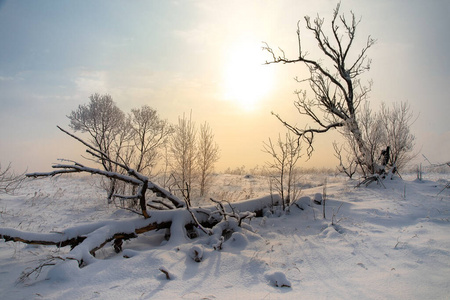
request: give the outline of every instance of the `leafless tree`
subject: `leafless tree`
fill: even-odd
[[[405,103],[398,104],[394,103],[391,109],[383,102],[379,112],[373,112],[367,102],[360,111],[358,117],[362,135],[367,150],[365,162],[361,161],[357,147],[351,134],[343,128],[341,132],[346,139],[346,144],[340,147],[334,142],[335,156],[340,160],[339,170],[345,173],[351,178],[357,169],[366,177],[374,174],[367,172],[366,164],[371,164],[374,171],[385,171],[386,168],[394,172],[402,169],[414,156],[412,152],[414,145],[414,136],[410,130],[412,122],[413,114],[410,109],[410,106]],[[380,154],[385,152],[389,148],[388,158],[385,162],[385,157]],[[345,157],[343,153],[346,153]]]
[[[197,163],[200,174],[200,196],[204,196],[210,182],[212,173],[214,169],[214,164],[218,161],[219,157],[219,149],[218,145],[214,141],[214,135],[209,124],[205,122],[205,123],[200,126],[200,133],[198,141]]]
[[[265,62],[269,64],[276,63],[304,63],[309,71],[310,77],[303,80],[296,79],[300,82],[308,82],[310,87],[314,94],[313,98],[308,98],[304,90],[296,91],[297,99],[294,104],[300,114],[308,117],[315,123],[314,127],[307,126],[303,129],[289,123],[277,114],[273,113],[287,128],[308,144],[307,152],[310,157],[314,149],[313,142],[315,134],[325,133],[332,129],[346,127],[357,148],[361,162],[369,173],[373,173],[373,165],[366,159],[368,150],[364,142],[363,137],[357,117],[358,108],[366,99],[371,86],[370,82],[366,87],[361,83],[360,76],[370,68],[371,61],[366,54],[376,41],[369,36],[361,50],[357,54],[351,51],[355,41],[356,33],[359,23],[352,11],[350,20],[343,14],[339,14],[340,2],[334,11],[331,22],[331,38],[326,32],[324,19],[318,16],[312,20],[309,16],[305,16],[306,28],[313,34],[323,58],[314,59],[308,57],[308,53],[302,49],[302,41],[299,21],[297,25],[298,53],[298,58],[292,59],[286,58],[284,51],[280,49],[282,55],[277,55],[273,49],[266,43],[263,49],[271,54],[273,60]]]
[[[113,194],[113,197],[130,200],[134,199],[138,200],[142,215],[146,218],[150,218],[147,209],[147,205],[155,209],[155,205],[147,204],[146,197],[147,190],[153,191],[155,193],[160,197],[167,199],[172,203],[170,205],[159,200],[153,200],[153,202],[160,204],[168,208],[178,208],[184,206],[183,202],[166,190],[153,183],[145,176],[135,170],[120,162],[114,160],[109,157],[109,155],[103,152],[95,146],[70,133],[58,126],[61,131],[80,142],[88,148],[86,151],[90,155],[99,159],[108,160],[110,164],[114,164],[126,172],[115,172],[93,168],[71,160],[62,160],[63,163],[51,166],[56,170],[51,172],[35,173],[29,173],[25,175],[28,177],[47,177],[62,174],[66,174],[84,172],[103,176],[104,177],[116,180],[139,187],[136,193],[132,195]]]
[[[289,207],[291,201],[295,201],[296,193],[295,187],[296,169],[296,164],[300,156],[300,146],[297,141],[297,139],[291,136],[289,132],[287,132],[283,140],[280,135],[275,145],[269,137],[269,143],[263,142],[263,151],[271,156],[272,160],[267,163],[269,170],[275,171],[275,175],[273,177],[275,188],[278,192],[282,200],[283,211],[288,205]]]
[[[284,194],[285,188],[284,188],[286,168],[287,152],[286,154],[285,149],[282,144],[281,137],[278,137],[278,145],[282,153],[277,152],[279,151],[270,138],[268,143],[264,142],[263,147],[263,151],[271,155],[273,160],[268,162],[267,163],[269,170],[276,170],[276,174],[271,176],[274,182],[275,188],[278,192],[280,196],[283,200],[283,210],[285,207]],[[270,172],[269,174],[273,172],[268,171]]]
[[[155,166],[160,155],[160,149],[174,130],[167,120],[164,120],[159,117],[156,110],[144,104],[140,109],[132,109],[131,119],[133,142],[133,168],[138,172],[149,175],[151,171]]]
[[[68,117],[70,121],[69,127],[76,131],[80,131],[83,133],[88,133],[90,137],[89,141],[101,151],[112,158],[113,148],[116,137],[120,132],[125,120],[125,115],[115,104],[111,96],[107,94],[103,95],[98,94],[94,94],[89,97],[90,101],[88,104],[80,105],[77,110],[72,111]],[[107,171],[112,170],[111,162],[101,157],[100,162]]]
[[[338,171],[345,174],[350,178],[352,178],[355,173],[356,173],[358,165],[357,164],[354,157],[354,152],[349,150],[341,145],[339,145],[335,142],[333,142],[333,147],[335,152],[335,156],[339,161]]]
[[[110,95],[93,94],[89,97],[90,101],[87,105],[79,105],[78,109],[73,111],[67,116],[70,121],[70,127],[75,131],[80,131],[83,133],[88,133],[90,137],[89,142],[109,158],[116,158],[120,157],[120,152],[124,143],[128,137],[129,128],[125,115],[116,105]],[[93,160],[101,164],[105,171],[117,171],[117,166],[112,163],[111,159],[107,159],[102,155],[93,159]],[[109,201],[115,192],[115,179],[111,179],[110,184],[108,197]]]
[[[298,174],[297,163],[301,155],[301,149],[300,145],[297,140],[293,137],[288,132],[286,136],[285,144],[287,149],[288,156],[287,163],[287,197],[284,201],[288,207],[297,199],[299,192],[296,186],[296,182],[298,178]]]
[[[24,174],[15,174],[11,169],[11,164],[10,164],[5,168],[3,170],[0,162],[0,194],[9,194],[14,193],[14,192],[20,185],[23,181],[25,177],[24,178]]]
[[[385,133],[383,129],[382,122],[379,113],[373,112],[368,103],[365,103],[359,115],[359,121],[361,132],[361,137],[364,142],[366,150],[364,160],[361,159],[357,150],[358,149],[354,144],[354,138],[348,130],[344,134],[353,151],[355,159],[364,176],[368,176],[381,171],[382,165],[378,159],[385,140]],[[345,131],[348,128],[344,128]]]
[[[183,116],[178,118],[178,123],[173,134],[170,142],[171,146],[170,150],[172,158],[172,171],[182,195],[187,201],[188,205],[190,205],[190,193],[194,179],[196,151],[196,131],[195,124],[192,120],[191,113],[188,119],[184,113]]]
[[[115,161],[120,162],[129,167],[131,167],[134,154],[132,150],[133,144],[133,133],[131,123],[131,118],[125,116],[120,129],[117,133],[113,142],[111,149],[110,158]],[[118,181],[115,179],[111,179],[109,189],[108,199],[111,199],[114,193],[126,193],[126,185],[122,182]],[[111,164],[111,171],[120,173],[125,174],[126,170],[120,167],[116,164]],[[133,193],[136,191],[133,189]]]
[[[170,139],[169,137],[169,142],[164,144],[163,146],[162,155],[162,163],[160,176],[159,180],[163,187],[168,189],[171,190],[172,186],[170,185],[174,182],[171,181],[172,177],[170,173],[171,165],[171,150]]]
[[[414,116],[409,104],[405,102],[401,102],[400,104],[394,103],[390,109],[386,104],[382,103],[380,116],[385,132],[386,139],[385,140],[385,146],[390,146],[390,160],[388,163],[400,170],[410,161],[414,158],[416,154],[412,153],[414,146],[415,137],[410,130],[411,126],[414,121]]]

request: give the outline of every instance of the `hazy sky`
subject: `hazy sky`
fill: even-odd
[[[56,124],[68,129],[67,115],[81,104],[85,104],[92,93],[109,93],[120,108],[126,112],[146,104],[158,110],[161,116],[176,124],[178,116],[192,111],[193,120],[198,124],[209,121],[221,150],[220,171],[229,167],[263,165],[268,158],[261,150],[264,141],[286,131],[270,113],[274,110],[296,125],[304,126],[307,120],[297,114],[292,104],[295,99],[294,90],[302,87],[292,79],[307,76],[301,64],[279,65],[262,65],[271,56],[261,50],[262,41],[284,49],[289,58],[297,56],[296,23],[306,15],[315,16],[317,12],[328,21],[337,1],[326,0],[264,1],[0,1],[0,162],[4,165],[11,161],[16,170],[45,171],[59,158],[79,159],[85,149],[56,129]],[[418,118],[413,126],[418,150],[434,162],[442,162],[450,159],[450,25],[450,2],[446,0],[377,0],[342,0],[341,12],[347,13],[351,10],[362,17],[354,50],[358,50],[369,34],[379,41],[368,53],[372,60],[372,69],[362,80],[374,80],[370,99],[375,109],[381,102],[408,101]],[[340,137],[333,133],[318,139],[313,159],[301,165],[333,167],[336,163],[330,143]],[[312,58],[319,57],[310,35],[303,29],[305,46]]]

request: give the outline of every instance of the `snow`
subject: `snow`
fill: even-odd
[[[287,211],[266,209],[263,217],[244,221],[241,228],[231,216],[228,223],[220,223],[211,236],[198,231],[199,237],[190,240],[178,228],[189,215],[188,211],[180,210],[172,222],[173,236],[166,242],[164,230],[148,232],[123,243],[123,252],[116,254],[111,243],[98,251],[96,257],[81,269],[76,260],[51,260],[51,257],[64,257],[69,254],[70,247],[40,246],[0,241],[0,299],[221,299],[446,299],[450,293],[450,192],[447,188],[438,195],[448,182],[450,174],[429,173],[423,175],[424,181],[415,180],[415,174],[403,175],[403,180],[398,178],[384,182],[386,188],[373,183],[367,188],[354,188],[357,181],[330,174],[303,174],[298,184],[301,189],[301,198]],[[101,242],[96,234],[107,234],[113,221],[125,224],[130,231],[148,221],[108,203],[96,177],[70,176],[29,181],[14,195],[0,195],[0,226],[4,232],[11,230],[19,231],[29,238],[56,236],[72,237],[82,233],[95,231],[89,236],[94,244]],[[248,200],[236,206],[241,213],[258,203],[270,201],[267,177],[254,175],[250,176],[219,174],[214,177],[213,199]],[[55,264],[43,268],[39,277],[32,275],[23,282],[17,281],[23,271],[35,268],[45,259]],[[323,219],[322,206],[313,202],[322,197],[323,182],[327,182],[326,219]],[[226,241],[220,240],[222,226],[235,230]],[[161,213],[154,216],[160,221],[169,220],[168,214]],[[206,208],[213,204],[203,200],[193,204]]]
[[[273,272],[275,273],[270,273],[265,275],[266,279],[268,280],[270,284],[276,287],[291,287],[291,283],[287,279],[285,274],[281,272]]]

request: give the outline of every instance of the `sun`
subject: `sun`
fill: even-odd
[[[231,48],[227,55],[226,62],[224,69],[224,79],[223,83],[224,91],[224,96],[226,100],[234,102],[237,106],[246,111],[251,111],[255,110],[262,99],[271,91],[273,84],[273,69],[267,66],[263,65],[264,61],[264,56],[257,44],[244,43],[240,43]]]

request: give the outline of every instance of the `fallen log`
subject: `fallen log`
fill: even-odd
[[[21,242],[26,244],[41,245],[52,245],[60,247],[72,246],[70,247],[73,248],[77,245],[81,243],[86,237],[82,236],[58,242],[53,241],[41,240],[31,240],[23,238],[19,236],[13,236],[6,234],[0,234],[0,238],[5,240],[5,242],[11,241],[16,242]],[[3,229],[2,227],[0,230]]]
[[[91,263],[95,258],[95,252],[114,240],[114,244],[115,250],[120,252],[122,240],[135,238],[140,234],[154,230],[166,229],[170,229],[170,239],[176,243],[188,238],[187,229],[195,228],[196,224],[191,213],[196,217],[198,223],[207,228],[212,228],[223,220],[224,214],[219,211],[216,206],[207,206],[202,208],[191,208],[191,212],[185,209],[179,209],[159,211],[152,211],[148,219],[137,218],[114,221],[103,221],[91,224],[87,224],[69,228],[61,232],[45,233],[34,233],[22,231],[11,228],[0,228],[0,238],[6,241],[21,242],[28,244],[51,245],[61,247],[70,246],[71,250],[66,257],[68,259],[74,259],[78,261],[80,266]],[[263,209],[279,203],[279,197],[275,196],[266,196],[266,197],[234,203],[228,207],[224,206],[221,210],[235,213],[240,212],[244,215],[255,216],[253,215],[262,216]]]
[[[95,230],[83,233],[82,227],[75,227],[63,232],[55,232],[46,234],[44,233],[32,233],[18,230],[11,228],[0,228],[0,239],[2,239],[6,242],[10,241],[17,242],[21,242],[26,244],[39,245],[45,245],[61,247],[69,246],[73,249],[84,241],[85,241],[89,234],[100,228],[106,227],[108,223],[112,224],[112,222],[102,222],[95,224],[89,224],[89,228],[95,228]],[[170,228],[171,221],[166,222],[156,223],[151,223],[135,229],[134,232],[118,232],[109,237],[99,245],[89,251],[93,254],[107,243],[116,239],[127,239],[134,238],[138,235],[149,231],[162,229],[166,228]],[[71,232],[79,232],[80,235],[72,237]]]

